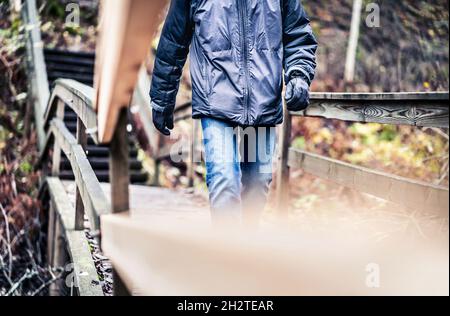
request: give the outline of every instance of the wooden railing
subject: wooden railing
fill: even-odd
[[[51,96],[50,93],[40,31],[40,27],[35,0],[25,0],[22,6],[22,18],[25,24],[26,36],[26,64],[28,75],[28,100],[33,106],[35,123],[38,139],[38,146],[40,150],[40,166],[44,167],[45,177],[42,178],[41,190],[47,198],[49,206],[48,215],[48,241],[47,256],[48,264],[55,268],[68,269],[70,284],[65,284],[65,278],[61,278],[50,287],[50,295],[60,295],[64,289],[69,289],[72,293],[80,295],[103,295],[84,229],[84,210],[88,214],[93,236],[99,236],[99,215],[108,212],[110,208],[86,157],[83,147],[86,141],[86,129],[96,141],[96,116],[92,109],[92,89],[76,82],[68,80],[57,81]],[[62,151],[67,156],[71,164],[75,174],[77,186],[75,211],[64,185],[58,177]],[[66,105],[72,108],[78,114],[78,123],[77,140],[64,125],[64,110]],[[54,147],[51,161],[52,169],[47,171],[47,157],[50,147]],[[71,268],[67,265],[72,263]]]
[[[449,128],[449,108],[448,104],[449,94],[447,92],[437,93],[334,93],[316,93],[312,95],[311,105],[306,111],[285,113],[285,122],[280,133],[279,150],[279,162],[277,174],[277,202],[279,211],[287,214],[289,207],[289,168],[301,168],[306,172],[349,188],[357,190],[403,206],[408,209],[430,211],[440,215],[448,216],[448,188],[423,182],[417,181],[354,165],[307,152],[290,147],[292,118],[296,116],[307,117],[318,117],[356,122],[371,122],[387,124],[445,128]]]
[[[139,66],[143,61],[148,50],[148,46],[160,21],[158,16],[167,1],[125,0],[119,2],[103,1],[102,8],[102,19],[97,55],[95,85],[94,89],[72,80],[61,79],[56,81],[50,94],[43,52],[38,15],[35,0],[25,0],[21,10],[27,33],[27,64],[29,76],[29,101],[34,107],[36,129],[38,134],[40,154],[40,166],[43,170],[42,185],[41,192],[45,193],[50,206],[48,229],[48,261],[54,267],[64,267],[69,263],[73,264],[72,276],[74,280],[72,288],[80,295],[103,295],[84,229],[84,214],[89,218],[90,235],[97,239],[101,238],[100,217],[105,214],[129,211],[129,181],[127,131],[129,102],[138,76]],[[111,197],[111,202],[108,201],[88,160],[85,151],[89,135],[96,144],[109,144]],[[73,206],[63,183],[58,178],[62,152],[68,158],[75,177],[75,205]],[[65,106],[70,108],[77,114],[77,125],[76,138],[71,134],[64,123]],[[121,279],[114,270],[114,288],[116,295],[127,291],[122,284]],[[51,294],[60,294],[65,280],[61,280],[51,287]],[[150,11],[155,15],[148,19]]]
[[[103,295],[84,229],[85,225],[84,218],[86,213],[89,220],[90,234],[99,241],[100,233],[100,216],[110,213],[111,207],[87,158],[85,151],[88,134],[97,143],[96,124],[96,115],[92,107],[92,99],[93,89],[75,81],[62,79],[56,81],[44,116],[44,130],[48,134],[40,156],[41,165],[45,166],[50,158],[51,164],[51,170],[47,176],[46,183],[50,199],[48,234],[48,253],[49,263],[55,267],[65,267],[69,262],[73,263],[72,272],[74,280],[73,284],[79,295]],[[75,177],[75,205],[73,206],[64,185],[58,178],[62,152],[68,158]],[[64,114],[66,105],[77,114],[77,137],[73,136],[64,124]],[[60,293],[64,285],[60,282],[57,286],[52,288],[55,294]],[[48,154],[52,153],[51,159]],[[70,258],[66,257],[68,252]]]

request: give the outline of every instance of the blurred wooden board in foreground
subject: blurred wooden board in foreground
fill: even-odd
[[[162,18],[160,14],[166,4],[166,0],[128,0],[114,1],[102,0],[101,5],[101,13],[99,37],[97,48],[97,56],[94,83],[96,93],[94,102],[98,115],[98,130],[100,142],[105,143],[110,142],[115,128],[120,110],[129,105],[138,76],[138,72],[149,50],[152,39]]]
[[[268,231],[252,232],[241,230],[218,230],[202,224],[168,218],[164,221],[153,221],[151,216],[146,220],[142,217],[135,219],[132,212],[118,215],[107,215],[102,217],[103,249],[126,284],[136,295],[177,295],[222,296],[235,295],[242,296],[303,295],[449,295],[448,268],[448,246],[446,251],[437,247],[404,240],[387,244],[368,242],[364,236],[346,239],[334,233],[316,234],[288,232],[280,228]]]
[[[310,233],[286,228],[283,224],[262,227],[259,231],[211,227],[208,207],[189,194],[180,191],[140,186],[131,186],[131,212],[102,216],[102,248],[127,286],[135,295],[449,295],[449,270],[448,242],[419,241],[411,238],[397,239],[386,242],[375,242],[362,233],[355,238],[353,231],[346,236],[334,231]],[[101,184],[107,197],[110,189],[109,184]],[[67,191],[73,191],[73,183],[66,182]]]

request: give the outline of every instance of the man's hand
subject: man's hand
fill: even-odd
[[[285,96],[287,108],[290,111],[300,111],[304,110],[308,107],[310,102],[309,95],[309,86],[305,80],[300,77],[293,77],[289,82],[286,88],[286,92]]]
[[[156,129],[164,135],[167,136],[171,135],[170,134],[170,129],[171,131],[174,127],[174,123],[173,112],[168,113],[168,111],[158,111],[154,109],[152,110],[153,122],[153,123]]]

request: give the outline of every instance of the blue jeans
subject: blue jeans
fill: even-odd
[[[207,174],[206,181],[208,188],[213,222],[239,222],[242,217],[246,223],[254,223],[259,217],[266,203],[270,184],[272,180],[272,163],[275,150],[276,136],[275,127],[240,128],[223,121],[210,118],[202,118],[202,123]]]

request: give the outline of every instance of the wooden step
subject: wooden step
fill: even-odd
[[[109,168],[109,158],[107,157],[92,157],[88,159],[90,163],[90,164],[94,170],[108,170]],[[130,170],[141,171],[142,169],[142,164],[139,160],[135,159],[131,159],[129,162],[129,166]],[[61,169],[66,170],[70,169],[71,167],[69,160],[67,158],[63,157],[61,161]]]
[[[139,184],[139,183],[143,184],[147,182],[148,178],[147,174],[140,171],[131,170],[130,173],[130,182],[134,184]],[[109,182],[110,178],[109,177],[109,171],[107,170],[94,170],[95,173],[99,182],[105,182],[105,183]],[[72,170],[61,170],[60,173],[60,179],[73,181],[75,179]]]

